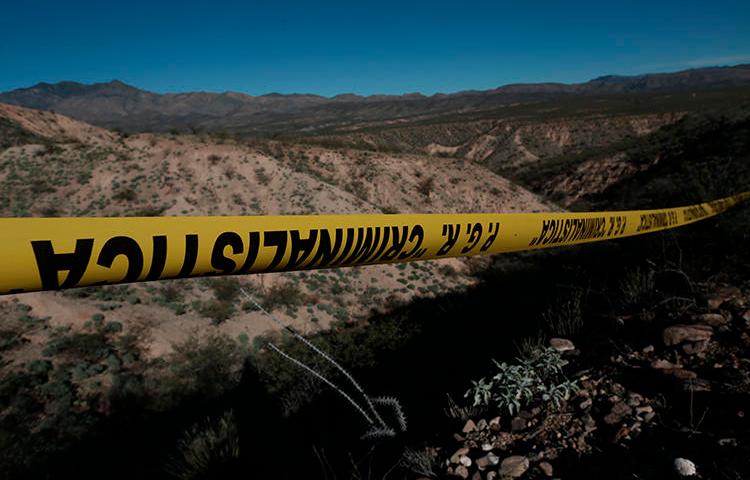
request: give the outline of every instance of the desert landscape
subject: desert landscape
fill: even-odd
[[[657,479],[670,478],[750,479],[750,208],[742,205],[692,225],[632,238],[528,252],[301,271],[172,279],[0,295],[0,479],[131,478],[211,479],[215,478],[428,479],[486,480],[564,478]],[[585,81],[511,83],[487,89],[452,90],[448,93],[269,93],[141,87],[123,80],[24,82],[0,92],[0,217],[129,217],[578,212],[632,210],[685,206],[742,193],[750,184],[750,64],[735,61],[732,65],[653,69],[659,73],[597,76]]]

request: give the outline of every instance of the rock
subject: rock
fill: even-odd
[[[723,304],[729,301],[734,300],[741,296],[741,292],[739,288],[735,287],[718,287],[712,295],[707,298],[707,304],[710,309],[717,309]]]
[[[515,455],[506,458],[501,462],[499,472],[501,477],[505,476],[513,478],[521,477],[529,468],[529,461],[525,456]]]
[[[673,465],[675,472],[680,476],[686,477],[696,475],[697,473],[696,465],[691,461],[687,459],[678,457],[674,459]]]
[[[682,351],[690,355],[696,355],[705,352],[708,347],[708,342],[695,342],[691,343],[682,343]]]
[[[481,449],[484,451],[489,451],[493,449],[493,445],[489,443],[484,443],[481,445]]]
[[[746,322],[746,326],[749,326],[750,328],[750,309],[746,311],[740,317]]]
[[[465,455],[461,455],[459,458],[459,463],[464,466],[467,467],[471,466],[472,462],[472,461],[469,457]]]
[[[563,352],[575,350],[575,346],[572,341],[562,338],[551,338],[549,341],[549,346],[561,353]]]
[[[469,476],[469,472],[468,470],[465,466],[461,465],[460,465],[454,469],[454,475],[462,478],[466,480]]]
[[[656,413],[652,411],[647,413],[643,416],[643,421],[645,422],[649,422],[655,417]]]
[[[580,403],[579,406],[579,407],[581,410],[585,410],[591,407],[593,403],[591,399],[589,398]]]
[[[707,305],[709,309],[714,310],[718,309],[724,302],[725,301],[723,297],[719,296],[712,296],[707,299]]]
[[[511,431],[515,432],[524,430],[527,426],[527,420],[521,417],[514,417],[511,421]]]
[[[719,327],[725,325],[729,323],[727,318],[722,315],[718,313],[704,313],[706,314],[693,315],[692,320],[697,323],[700,323],[714,327]]]
[[[486,480],[495,480],[497,477],[497,472],[493,471],[489,471],[486,476]]]
[[[636,408],[636,414],[641,415],[641,414],[645,414],[653,412],[653,407],[649,406],[651,405],[647,405],[645,406]]]
[[[473,479],[471,480],[482,480],[482,476],[480,472],[479,471],[475,471],[471,478]]]
[[[632,408],[623,402],[614,404],[609,414],[604,417],[605,424],[613,425],[619,423],[622,419],[624,417],[632,413]]]
[[[620,415],[628,415],[632,413],[632,409],[630,406],[623,402],[619,402],[612,407],[611,412]]]
[[[481,431],[487,428],[488,424],[488,422],[484,419],[480,419],[479,422],[477,422],[476,426],[477,430]]]
[[[603,421],[609,425],[614,425],[618,423],[622,420],[622,417],[612,413],[608,413],[604,418]]]
[[[473,420],[469,419],[470,420],[467,420],[462,430],[463,433],[469,433],[475,430],[476,430],[476,425]]]
[[[685,343],[681,346],[684,352],[689,355],[699,354],[705,351],[708,345],[708,341],[701,341],[697,342],[689,343]]]
[[[483,470],[489,466],[493,466],[499,464],[499,456],[490,453],[485,456],[481,457],[476,460],[476,464],[478,468]]]
[[[491,430],[495,431],[500,428],[501,417],[500,416],[496,416],[489,421],[489,426]]]
[[[460,459],[464,456],[469,453],[470,449],[467,447],[460,447],[450,458],[450,463],[455,464],[456,464],[460,463]]]
[[[453,436],[454,440],[458,442],[463,442],[465,439],[466,438],[456,433],[454,433]]]
[[[639,405],[643,402],[643,397],[639,394],[635,392],[629,392],[628,395],[627,404],[632,407],[636,407]]]
[[[681,368],[681,365],[672,363],[666,360],[658,359],[651,362],[651,368],[656,369],[666,370],[670,370],[678,368]]]
[[[668,373],[675,377],[679,379],[686,380],[696,379],[698,375],[694,372],[686,369],[678,368],[676,369],[669,370],[664,373]]]
[[[677,345],[685,341],[697,342],[704,341],[708,341],[711,337],[713,333],[713,329],[710,326],[698,324],[689,325],[679,324],[665,328],[663,332],[663,343],[668,346]]]
[[[554,472],[553,467],[549,462],[544,461],[539,464],[540,471],[541,470],[546,476],[550,477],[553,476]]]
[[[654,352],[655,348],[653,345],[648,345],[642,349],[642,353],[647,354]]]

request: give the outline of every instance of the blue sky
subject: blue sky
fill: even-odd
[[[87,83],[117,79],[156,92],[195,91],[239,91],[251,94],[305,92],[331,95],[348,91],[362,94],[420,92],[427,94],[472,89],[489,89],[506,83],[546,81],[579,82],[604,74],[633,74],[721,64],[750,63],[750,1],[536,1],[457,1],[301,2],[285,1],[141,2],[0,0],[0,92],[45,81],[73,80]]]

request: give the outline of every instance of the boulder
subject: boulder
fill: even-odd
[[[674,459],[673,466],[675,471],[678,475],[682,477],[686,477],[693,476],[697,474],[697,469],[695,464],[691,461],[687,459],[678,457]]]
[[[500,416],[496,416],[489,421],[489,428],[494,432],[499,431],[501,428],[501,424],[500,426],[501,421],[501,417]]]
[[[452,464],[456,464],[460,463],[460,459],[464,456],[469,453],[470,449],[467,447],[461,447],[450,457],[450,461]]]
[[[713,329],[707,325],[696,324],[688,325],[679,324],[665,328],[663,332],[663,341],[665,345],[670,346],[677,345],[685,341],[694,342],[709,341],[713,333]]]
[[[469,419],[470,420],[467,420],[462,430],[463,433],[469,433],[475,430],[476,430],[476,425],[473,420]]]
[[[499,462],[499,457],[492,453],[486,455],[477,459],[476,464],[479,469],[483,470],[487,467],[497,465]]]
[[[553,466],[548,462],[544,461],[539,464],[540,471],[541,470],[547,477],[552,477],[554,473]]]
[[[693,316],[692,319],[694,322],[703,324],[708,325],[712,327],[718,327],[726,325],[730,322],[722,314],[716,313],[706,313]]]
[[[741,290],[735,287],[718,287],[714,293],[707,297],[707,304],[708,308],[713,309],[717,309],[726,302],[739,298],[741,295]]]
[[[521,476],[529,469],[529,460],[525,456],[516,455],[505,458],[500,464],[499,473],[501,477],[507,477],[516,478]]]
[[[708,341],[700,341],[698,342],[690,342],[682,344],[682,348],[685,353],[689,355],[699,354],[704,352],[708,346]]]
[[[550,338],[549,343],[550,347],[556,350],[561,353],[563,352],[575,350],[575,346],[572,341],[564,338]]]
[[[672,363],[666,360],[658,359],[651,362],[651,368],[661,370],[670,370],[678,368],[681,368],[681,365]]]
[[[461,465],[460,465],[454,469],[454,471],[453,475],[456,476],[460,477],[464,479],[468,479],[469,475],[469,471],[468,470],[465,466]]]

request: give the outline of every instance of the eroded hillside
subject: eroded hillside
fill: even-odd
[[[113,216],[314,214],[325,213],[464,212],[541,211],[549,208],[539,198],[473,162],[416,155],[394,155],[341,149],[333,150],[271,142],[240,143],[187,135],[120,135],[52,113],[0,105],[0,118],[31,136],[0,152],[0,186],[5,194],[0,202],[0,214],[7,216]],[[157,357],[170,353],[172,345],[196,331],[217,331],[250,339],[273,326],[238,295],[240,285],[249,288],[259,300],[273,305],[277,314],[304,331],[326,328],[334,322],[366,316],[371,310],[473,284],[465,261],[446,260],[405,265],[251,276],[228,279],[204,279],[9,296],[0,302],[27,305],[36,318],[46,318],[39,329],[82,328],[94,315],[103,314],[107,320],[122,324],[125,332],[137,331],[150,355]],[[23,345],[45,343],[38,338],[3,353],[15,363],[27,360],[31,354]]]

